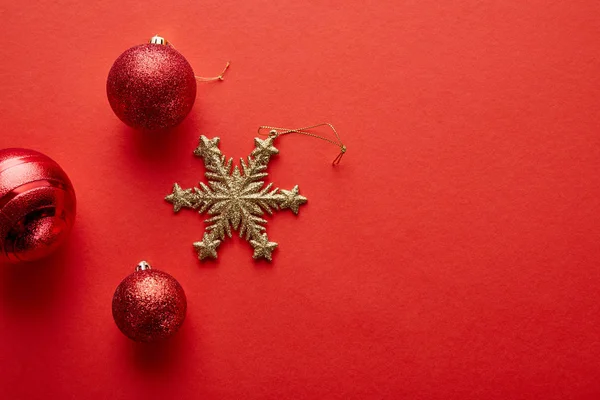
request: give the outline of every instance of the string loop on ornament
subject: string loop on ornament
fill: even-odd
[[[214,77],[207,78],[205,77],[195,76],[196,80],[203,82],[219,81],[223,81],[224,79],[224,75],[227,71],[230,65],[230,61],[227,61],[226,65],[222,71],[218,76]]]
[[[226,73],[230,66],[231,62],[229,60],[222,71],[218,76],[214,77],[208,77],[194,76],[196,80],[203,82],[222,81],[224,80],[224,74]],[[164,41],[161,44],[167,45],[173,47],[176,51],[177,49],[173,44],[173,43],[156,35],[156,36],[151,39],[151,43],[154,43],[155,38],[161,39]]]
[[[342,142],[338,133],[332,124],[328,123],[322,123],[314,125],[295,129],[282,128],[269,126],[260,126],[258,129],[258,135],[267,136],[274,138],[284,135],[294,133],[300,134],[322,140],[332,144],[340,148],[340,152],[332,162],[334,166],[340,163],[343,156],[347,152],[347,147]],[[317,128],[323,126],[328,126],[334,133],[337,140],[335,141],[331,139],[308,131],[309,130]],[[267,134],[262,133],[262,130],[266,130],[267,128],[270,132]]]

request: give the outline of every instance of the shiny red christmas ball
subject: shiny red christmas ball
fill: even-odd
[[[120,55],[114,63],[109,73],[107,83],[107,95],[111,106],[116,115],[125,123],[133,128],[149,130],[170,128],[180,123],[189,113],[196,99],[196,79],[192,68],[186,59],[170,45],[164,44],[149,43],[132,47]]]
[[[75,220],[76,198],[72,184],[65,172],[57,163],[45,155],[35,151],[26,149],[13,148],[0,150],[0,261],[16,262],[37,260],[51,253],[63,243],[68,236]]]
[[[180,284],[170,275],[164,272],[153,269],[145,262],[141,262],[134,273],[125,278],[118,286],[113,296],[112,307],[113,317],[119,329],[132,340],[140,342],[150,342],[165,339],[176,333],[184,321],[187,307],[186,296]]]

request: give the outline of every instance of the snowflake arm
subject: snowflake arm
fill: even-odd
[[[172,203],[173,205],[174,212],[178,212],[182,208],[196,208],[197,201],[196,197],[194,193],[192,193],[192,189],[182,189],[179,184],[175,183],[173,186],[172,193],[166,196],[165,200]]]

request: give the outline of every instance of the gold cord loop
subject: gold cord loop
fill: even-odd
[[[282,135],[293,133],[301,134],[323,140],[340,148],[340,152],[333,161],[331,165],[338,165],[347,150],[346,146],[342,142],[338,133],[331,123],[322,123],[306,127],[295,129],[282,128],[269,126],[260,126],[258,129],[258,135],[267,136],[275,138]],[[337,141],[307,131],[309,130],[317,128],[323,126],[328,126],[335,134]],[[268,135],[261,132],[266,129],[270,129]]]
[[[224,79],[224,75],[227,71],[230,66],[231,62],[228,60],[222,72],[218,76],[214,77],[208,77],[194,76],[198,81],[202,82],[223,81]],[[167,45],[173,47],[173,49],[177,50],[173,43],[157,35],[156,35],[149,41],[152,43],[162,44]]]
[[[205,77],[195,76],[195,78],[199,81],[204,82],[219,81],[223,81],[224,79],[224,75],[228,69],[230,65],[230,61],[227,61],[226,65],[222,71],[218,76],[214,77],[207,78]]]

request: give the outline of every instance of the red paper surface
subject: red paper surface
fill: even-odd
[[[7,399],[600,399],[599,269],[600,247],[600,99],[600,4],[596,1],[306,1],[3,1],[0,5],[2,60],[0,71],[0,147],[28,147],[44,152],[58,161],[71,176],[78,196],[78,220],[69,244],[49,260],[30,266],[0,268],[0,394]],[[269,236],[280,244],[272,264],[253,262],[250,245],[236,237],[221,246],[217,263],[199,264],[190,244],[203,236],[203,218],[189,211],[175,215],[163,199],[175,181],[189,187],[204,179],[204,164],[192,155],[199,135],[220,136],[223,152],[237,158],[249,154],[259,124],[296,127],[327,121],[335,124],[349,149],[339,168],[330,167],[337,149],[323,142],[292,135],[279,139],[280,156],[269,165],[270,180],[285,189],[297,184],[309,201],[297,217],[287,210],[268,219]],[[199,84],[197,103],[185,122],[169,134],[154,136],[131,131],[114,116],[106,100],[105,85],[109,68],[120,53],[158,33],[171,40],[201,76],[216,76],[228,59],[233,63],[224,83]],[[161,345],[137,345],[122,336],[111,319],[111,297],[117,285],[143,259],[176,277],[185,289],[189,308],[183,328],[173,340]]]

